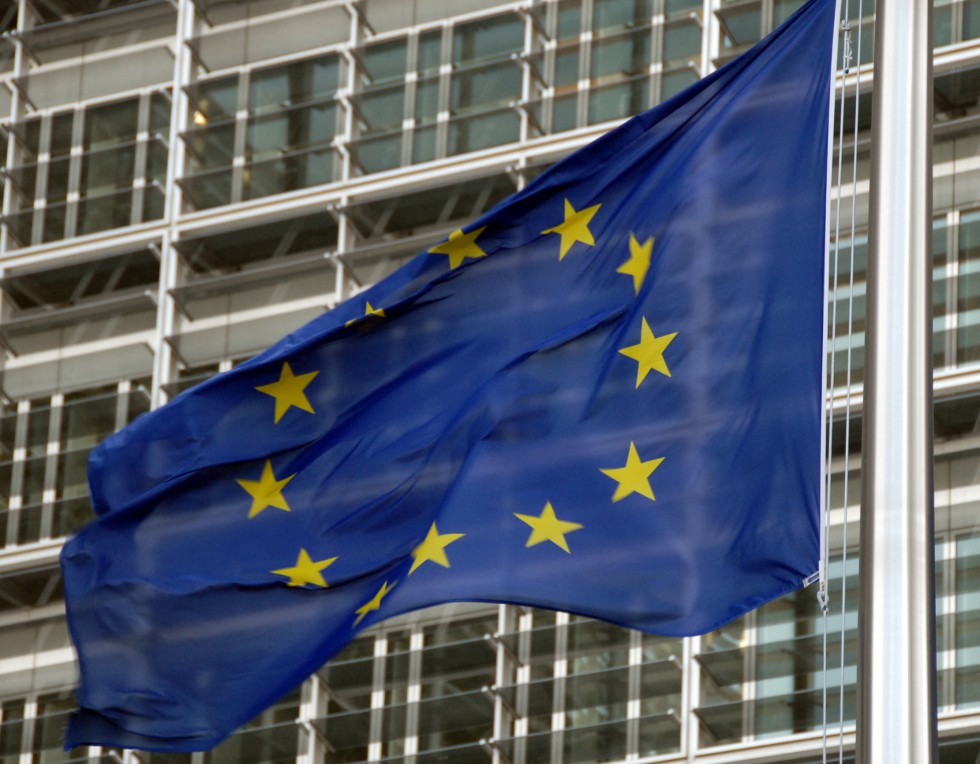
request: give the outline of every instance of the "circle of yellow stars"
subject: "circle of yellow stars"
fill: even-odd
[[[666,458],[661,456],[646,459],[641,457],[635,443],[630,441],[624,466],[604,467],[597,470],[616,483],[610,502],[616,503],[635,495],[650,501],[656,501],[650,479]],[[305,392],[320,372],[316,369],[295,374],[289,362],[283,362],[277,380],[255,387],[257,391],[274,398],[273,425],[279,425],[292,410],[315,414],[315,410]],[[638,342],[618,349],[618,353],[637,363],[636,389],[640,387],[652,372],[672,377],[664,354],[678,332],[656,336],[646,317],[641,317]],[[601,202],[577,210],[572,201],[565,198],[563,220],[541,231],[541,236],[558,235],[558,260],[562,261],[578,244],[594,248],[596,241],[590,225],[602,206]],[[258,479],[237,479],[237,484],[252,498],[247,519],[255,518],[270,508],[291,512],[284,490],[297,473],[277,477],[271,461],[267,458]],[[524,548],[531,548],[548,542],[569,555],[572,551],[566,536],[584,528],[584,524],[558,517],[551,501],[547,501],[538,515],[512,513],[531,529]],[[467,535],[459,532],[442,533],[433,521],[424,537],[411,552],[411,564],[405,578],[412,576],[427,562],[448,569],[452,566],[446,549]],[[293,564],[269,572],[282,577],[287,587],[329,588],[323,572],[338,560],[337,556],[314,560],[306,548],[301,548]],[[487,257],[487,252],[476,242],[488,226],[483,226],[467,232],[457,230],[427,252],[447,256],[450,270],[462,266],[466,260]],[[631,231],[628,244],[629,256],[615,270],[631,279],[635,295],[639,294],[651,264],[654,241],[653,236],[641,241]],[[357,627],[368,614],[380,610],[384,600],[399,582],[385,579],[372,598],[354,610],[352,626]],[[386,319],[385,311],[366,301],[363,316],[346,322],[347,327],[369,319]]]

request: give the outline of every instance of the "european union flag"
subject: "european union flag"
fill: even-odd
[[[98,744],[166,750],[206,750],[300,682],[361,630],[393,614],[453,600],[508,602],[566,610],[665,635],[702,633],[797,587],[817,569],[826,188],[834,1],[814,0],[747,54],[662,105],[636,117],[558,164],[478,220],[437,243],[383,282],[295,332],[258,357],[184,394],[101,443],[90,459],[90,484],[98,519],[66,544],[62,558],[70,622],[81,665],[80,710],[69,726],[68,745]]]

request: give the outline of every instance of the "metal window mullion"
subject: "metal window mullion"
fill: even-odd
[[[757,614],[753,611],[746,614],[743,630],[744,640],[742,693],[743,701],[743,711],[742,715],[743,733],[742,738],[744,742],[750,742],[755,740],[755,724],[757,693],[756,661],[757,631]]]
[[[686,755],[688,761],[693,761],[699,749],[700,737],[700,720],[694,710],[700,706],[701,684],[701,666],[695,657],[701,653],[702,640],[700,636],[683,638],[682,646],[681,708],[679,708],[681,728],[681,739],[680,752]]]
[[[629,647],[627,672],[627,702],[626,725],[626,759],[635,760],[639,754],[639,730],[642,702],[641,688],[642,688],[643,636],[639,631],[631,630],[629,636]]]
[[[500,692],[496,689],[512,684],[514,680],[512,666],[501,635],[513,631],[513,606],[502,604],[498,606],[498,620],[494,642],[495,658],[494,678],[492,687],[494,712],[493,719],[491,764],[505,764],[505,760],[496,742],[511,735],[513,721]]]
[[[564,612],[557,612],[556,617],[555,648],[555,657],[553,665],[553,700],[551,726],[551,764],[562,764],[563,760],[564,732],[566,725],[566,703],[565,694],[567,686],[568,664],[568,626],[570,619],[569,614]]]
[[[23,715],[21,741],[21,746],[19,758],[19,764],[33,764],[33,752],[34,734],[36,729],[37,707],[38,706],[36,696],[25,699],[23,710]]]
[[[144,91],[140,97],[138,103],[137,130],[137,141],[135,145],[132,184],[132,196],[130,220],[130,225],[136,225],[142,221],[147,174],[150,136],[149,131],[152,94]]]
[[[14,448],[11,465],[11,479],[6,546],[18,544],[19,528],[23,503],[22,494],[26,464],[27,440],[30,411],[30,401],[22,400],[17,404],[17,418],[15,427]]]
[[[320,716],[323,694],[319,674],[315,672],[303,682],[301,690],[301,702],[297,722],[297,754],[296,764],[314,764],[319,761],[326,755],[313,722]]]
[[[378,635],[375,639],[374,650],[372,691],[370,701],[368,743],[368,761],[380,761],[383,753],[383,714],[386,701],[385,693],[386,661],[388,647],[387,638],[383,635]]]
[[[773,0],[761,0],[760,17],[761,26],[760,31],[760,40],[773,29],[774,21],[774,7]]]
[[[583,127],[589,124],[589,102],[591,95],[591,54],[593,34],[593,0],[582,0],[581,7],[581,23],[579,41],[578,97],[576,104],[576,127]]]
[[[405,764],[414,764],[419,748],[419,738],[418,738],[422,675],[422,652],[424,645],[424,633],[420,625],[414,624],[411,630],[409,642],[409,661],[406,694],[406,707],[403,752]]]
[[[943,615],[943,642],[937,645],[940,654],[944,656],[941,668],[945,668],[947,680],[943,684],[942,696],[938,698],[938,705],[953,709],[955,702],[955,668],[956,664],[954,622],[957,609],[955,598],[955,537],[951,531],[941,534],[944,553],[943,566],[943,579],[945,583],[945,591],[937,592],[937,597],[942,597],[946,606]]]
[[[185,146],[180,134],[189,121],[189,98],[185,90],[191,79],[193,71],[193,58],[188,42],[193,36],[196,22],[193,3],[183,2],[179,3],[176,36],[174,43],[175,56],[171,95],[171,111],[168,138],[168,155],[164,205],[164,219],[167,227],[160,244],[160,277],[157,295],[157,310],[154,355],[150,396],[151,409],[166,403],[165,385],[175,379],[175,356],[172,348],[165,338],[173,334],[176,326],[176,305],[169,290],[177,286],[179,275],[179,258],[173,244],[179,236],[177,224],[180,217],[183,200],[177,178],[184,170]]]
[[[128,380],[123,380],[118,383],[116,397],[116,405],[114,427],[114,431],[118,431],[128,423],[128,417],[130,396],[134,393],[132,383]]]
[[[83,163],[88,161],[84,146],[85,137],[84,132],[86,109],[76,109],[73,114],[72,127],[72,135],[70,144],[68,186],[66,196],[66,211],[64,229],[64,238],[70,238],[76,235],[79,217],[79,206],[81,202],[81,180]]]
[[[445,158],[448,154],[449,122],[452,118],[451,108],[451,79],[454,74],[454,68],[452,64],[453,48],[453,35],[454,27],[448,24],[443,24],[441,31],[441,51],[439,71],[438,100],[436,120],[436,135],[435,158]]]
[[[720,55],[720,28],[719,21],[714,12],[714,0],[704,0],[702,12],[703,16],[702,33],[701,62],[699,76],[703,77],[713,70],[713,61]]]
[[[240,203],[244,198],[244,186],[247,159],[246,155],[247,133],[250,114],[248,100],[251,70],[243,69],[238,76],[238,88],[233,149],[231,189],[231,196],[230,200],[231,204]]]
[[[41,516],[39,534],[40,540],[52,538],[54,505],[58,493],[58,487],[57,483],[59,460],[61,449],[61,426],[63,415],[64,396],[59,392],[52,396],[50,408],[46,449],[45,470],[43,485]]]
[[[534,25],[530,10],[524,16],[524,22],[525,28],[524,32],[523,57],[521,63],[521,96],[520,100],[521,108],[518,109],[520,142],[523,143],[530,139],[530,126],[531,122],[529,113],[532,90],[532,71],[530,58],[533,53]]]
[[[18,34],[14,36],[14,61],[12,75],[14,79],[26,76],[29,70],[29,63],[21,34],[25,30],[26,18],[26,0],[19,0],[18,18],[16,27]],[[14,187],[11,176],[5,175],[3,179],[4,194],[0,216],[5,220],[13,213]],[[21,122],[25,116],[24,101],[18,88],[12,86],[10,114],[11,123]],[[8,143],[4,167],[12,167],[16,165],[18,137],[12,129],[8,135]],[[10,249],[10,238],[7,226],[0,226],[0,252],[7,253]]]
[[[361,37],[361,14],[351,9],[349,15],[349,37],[344,51],[339,60],[344,62],[346,70],[346,81],[343,90],[346,97],[336,99],[343,112],[343,131],[336,142],[340,149],[342,161],[340,180],[346,182],[354,176],[354,167],[353,146],[357,130],[357,120],[352,100],[357,88],[358,60],[351,50],[359,45]]]
[[[401,138],[401,165],[408,165],[414,163],[414,154],[413,147],[416,124],[415,118],[417,98],[417,89],[419,77],[418,70],[418,51],[420,39],[419,31],[415,30],[406,36],[406,62],[404,82],[403,116]]]
[[[649,103],[651,107],[660,102],[662,91],[662,81],[664,72],[663,59],[663,52],[665,48],[665,36],[667,32],[666,13],[664,0],[655,0],[652,9],[653,15],[651,19],[650,42],[651,48],[648,87]]]
[[[516,626],[518,634],[517,647],[518,664],[516,667],[514,680],[515,688],[515,718],[512,731],[514,739],[512,764],[526,764],[527,754],[527,737],[529,730],[529,683],[531,679],[532,647],[532,631],[534,627],[534,614],[530,609],[516,606],[520,608]]]
[[[959,328],[958,293],[960,276],[959,271],[959,247],[961,216],[960,209],[955,209],[948,212],[947,223],[947,269],[948,277],[946,289],[947,308],[946,317],[948,329],[946,341],[946,360],[948,366],[955,367],[958,363],[958,356],[957,343]]]
[[[50,151],[52,124],[52,115],[48,114],[40,119],[39,140],[36,168],[34,210],[30,245],[41,244],[44,238],[44,221],[47,204],[47,183],[51,158]]]
[[[543,102],[541,111],[542,129],[545,135],[553,134],[554,124],[555,94],[559,40],[558,36],[560,8],[557,2],[552,1],[546,5],[545,26],[549,38],[545,44],[541,61],[541,72],[544,79],[543,85],[545,89],[542,95]]]
[[[341,304],[351,295],[350,282],[354,280],[354,287],[357,288],[356,277],[344,256],[355,247],[355,227],[351,223],[348,210],[348,201],[346,197],[342,197],[336,208],[331,211],[337,222],[337,244],[336,251],[331,257],[335,268],[334,297],[334,304]],[[327,253],[328,258],[332,255]]]

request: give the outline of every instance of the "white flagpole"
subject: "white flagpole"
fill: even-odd
[[[877,0],[869,257],[867,355],[864,406],[863,490],[861,522],[860,643],[858,674],[857,760],[861,764],[928,764],[937,760],[935,652],[932,383],[931,248],[931,169],[932,96],[931,3],[926,0]]]

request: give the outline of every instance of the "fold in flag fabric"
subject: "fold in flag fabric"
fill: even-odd
[[[686,91],[629,121],[552,167],[520,192],[423,252],[396,273],[237,368],[207,381],[106,439],[90,457],[90,486],[97,519],[66,543],[62,557],[70,628],[80,660],[79,710],[68,726],[67,745],[94,744],[174,751],[207,749],[290,690],[365,628],[395,614],[449,601],[507,602],[565,610],[664,635],[700,634],[799,586],[817,570],[826,189],[834,1],[812,0],[761,44]]]

